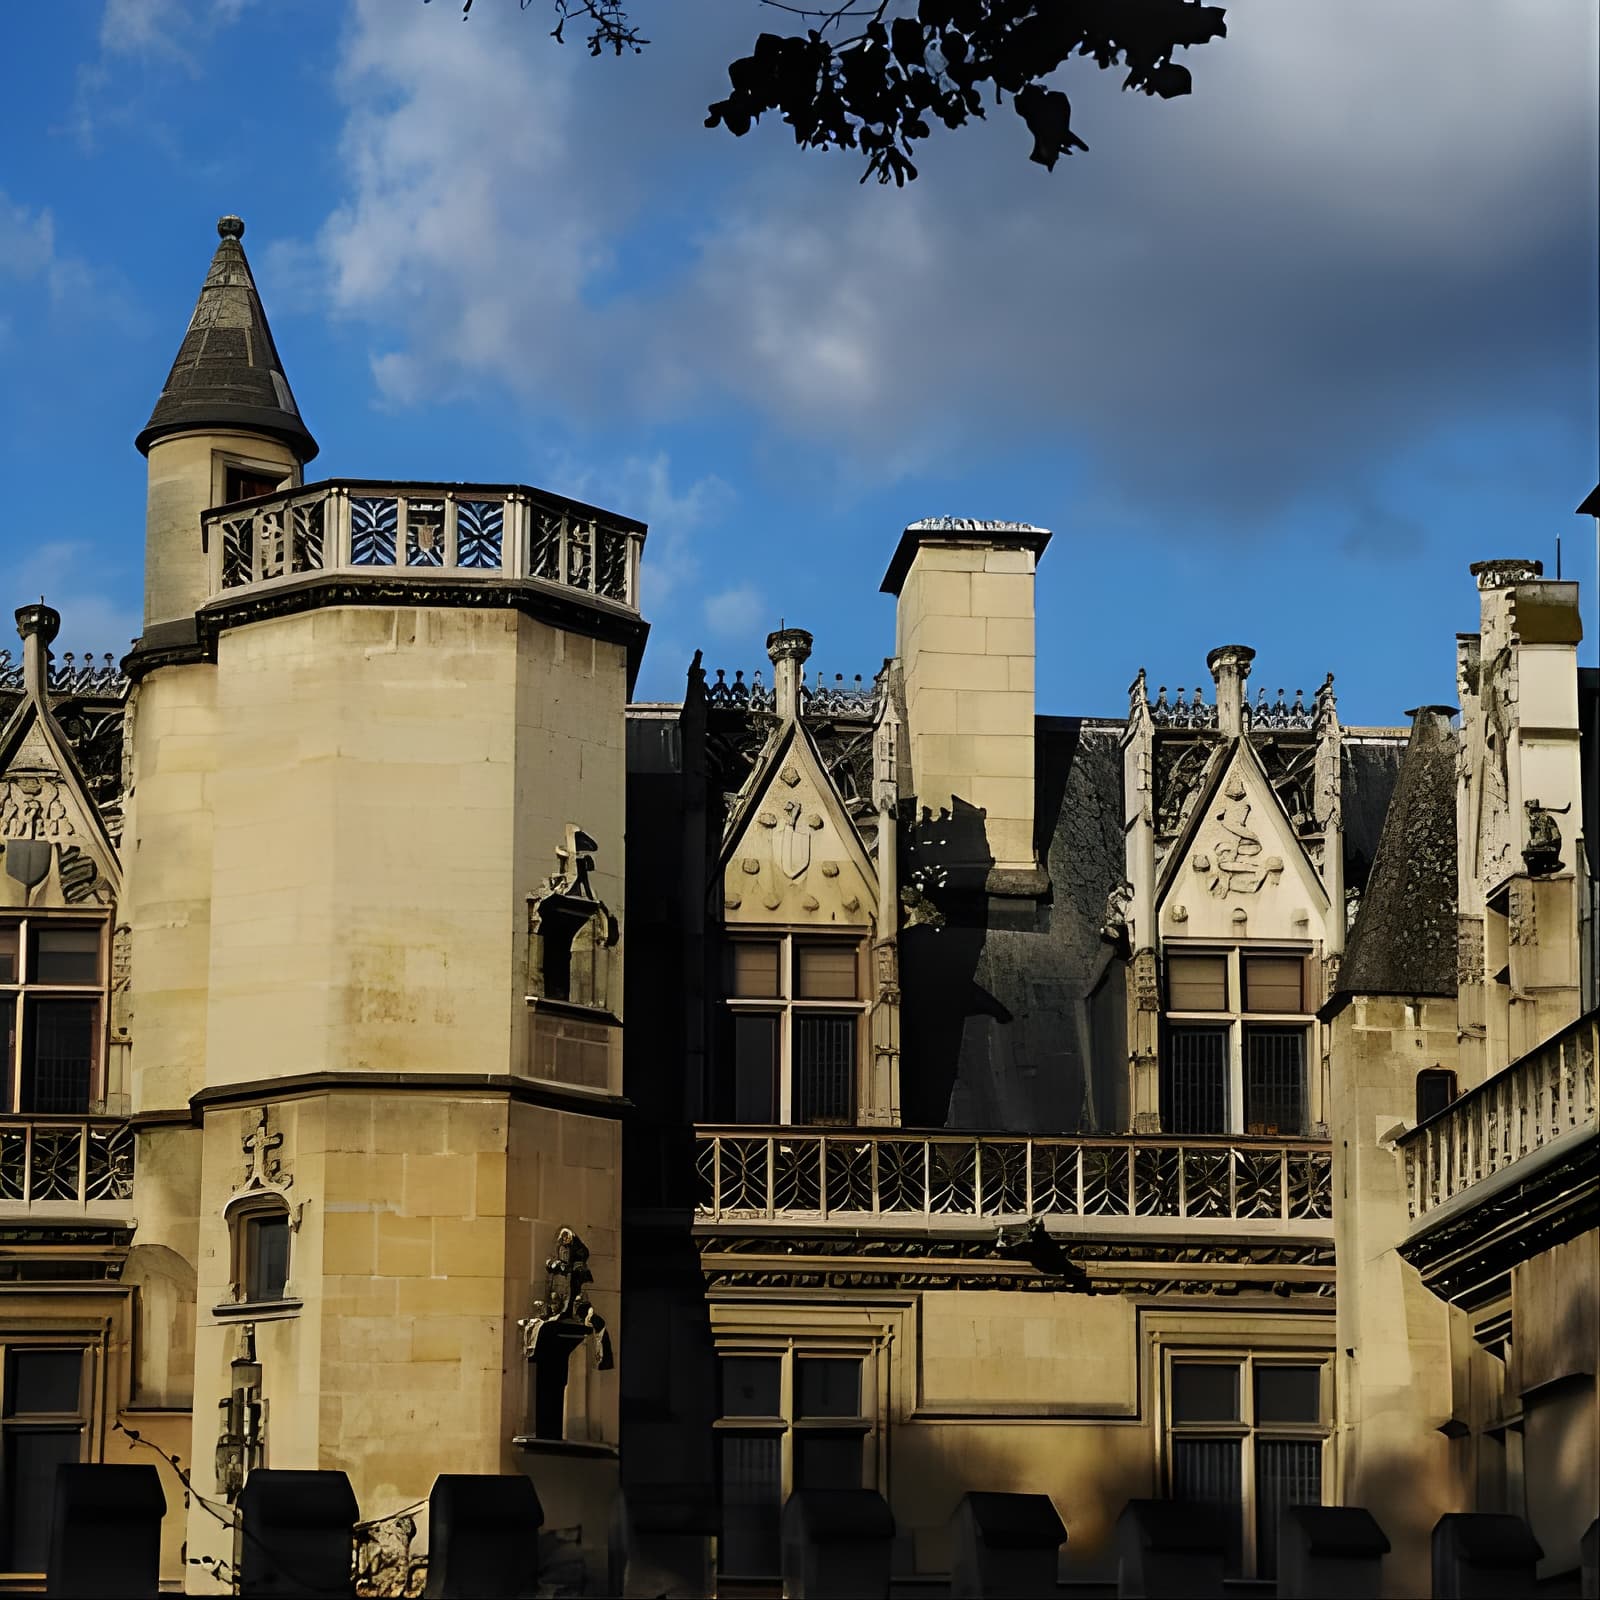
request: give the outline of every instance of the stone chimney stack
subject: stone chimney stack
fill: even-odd
[[[48,685],[48,665],[51,645],[60,630],[60,614],[41,600],[38,604],[23,606],[15,611],[16,626],[23,645],[22,660],[25,691],[37,701],[44,701]]]
[[[950,883],[1004,895],[1038,895],[1046,888],[1035,838],[1034,672],[1035,668],[1034,593],[1036,563],[1052,535],[1029,524],[936,517],[909,525],[903,535],[880,588],[897,597],[896,652],[902,664],[911,771],[917,805],[936,823],[942,817],[940,865]]]
[[[796,628],[777,631],[769,634],[766,643],[767,653],[773,666],[774,678],[775,715],[782,721],[797,720],[801,710],[801,689],[803,668],[812,650],[813,636],[805,630]]]
[[[1255,654],[1251,647],[1240,645],[1224,645],[1212,650],[1207,657],[1207,663],[1216,684],[1217,722],[1219,733],[1227,737],[1238,736],[1243,730],[1246,695],[1245,686]]]

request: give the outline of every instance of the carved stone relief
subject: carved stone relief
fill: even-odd
[[[1231,894],[1255,894],[1268,882],[1276,882],[1284,869],[1281,857],[1264,855],[1260,838],[1250,825],[1251,806],[1242,779],[1236,776],[1228,782],[1224,792],[1225,804],[1214,814],[1223,836],[1220,841],[1195,853],[1191,859],[1191,867],[1204,881],[1208,892],[1215,898],[1225,898]]]
[[[1458,922],[1457,978],[1459,984],[1483,984],[1485,977],[1485,956],[1484,931],[1482,921],[1475,917],[1461,917]]]

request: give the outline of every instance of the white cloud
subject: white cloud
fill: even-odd
[[[53,213],[47,208],[35,210],[11,200],[4,190],[0,190],[0,279],[41,286],[52,307],[69,307],[74,315],[102,317],[130,329],[140,322],[117,272],[93,267],[81,257],[59,250]]]
[[[517,7],[477,7],[465,26],[447,8],[361,0],[336,80],[349,101],[343,148],[349,194],[317,238],[335,307],[374,326],[374,381],[390,404],[412,404],[492,384],[565,421],[661,420],[729,396],[784,435],[816,441],[879,480],[993,448],[1050,441],[1081,454],[1109,498],[1238,521],[1313,489],[1337,486],[1472,403],[1504,404],[1528,385],[1569,404],[1547,381],[1592,315],[1594,13],[1567,0],[1476,0],[1470,28],[1453,0],[1348,0],[1338,8],[1233,0],[1228,40],[1193,53],[1194,97],[1166,104],[1115,92],[1115,77],[1074,62],[1065,73],[1090,150],[1048,174],[1026,162],[1027,135],[1010,112],[923,148],[923,178],[902,193],[854,184],[855,159],[798,153],[779,124],[737,142],[699,130],[696,109],[720,92],[723,67],[751,38],[749,7],[709,8],[634,65],[554,47]],[[707,221],[687,227],[673,201],[690,181]]]
[[[706,596],[702,608],[705,625],[714,636],[723,640],[743,640],[761,630],[766,617],[766,603],[761,591],[752,584],[743,583]]]
[[[39,544],[7,571],[11,589],[23,600],[38,594],[62,615],[62,629],[52,649],[59,659],[69,647],[76,654],[88,653],[98,655],[108,652],[120,660],[140,630],[139,613],[110,594],[110,582],[120,575],[106,570],[102,550],[84,541],[56,540]]]

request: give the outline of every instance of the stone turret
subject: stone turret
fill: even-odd
[[[303,466],[318,454],[318,445],[300,417],[241,243],[245,225],[237,216],[223,216],[216,224],[220,238],[179,350],[150,418],[134,442],[148,460],[145,629],[188,619],[208,597],[199,516],[206,508],[299,482]]]

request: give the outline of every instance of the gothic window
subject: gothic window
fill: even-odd
[[[1169,950],[1166,956],[1166,1017],[1161,1079],[1163,1130],[1180,1134],[1304,1135],[1309,1125],[1307,1062],[1313,1027],[1313,975],[1305,952]]]
[[[870,1447],[873,1362],[869,1356],[807,1341],[788,1341],[757,1350],[723,1353],[719,1361],[720,1407],[716,1425],[722,1512],[718,1565],[723,1576],[775,1577],[781,1569],[779,1539],[782,1504],[796,1488],[856,1488],[876,1485]]]
[[[86,1353],[81,1345],[10,1345],[4,1349],[0,1370],[0,1504],[0,1569],[9,1574],[45,1572],[57,1465],[81,1460],[87,1426],[84,1373]]]
[[[1328,1442],[1328,1365],[1323,1359],[1304,1356],[1196,1356],[1171,1354],[1166,1375],[1167,1479],[1170,1497],[1208,1506],[1222,1521],[1227,1533],[1228,1574],[1266,1579],[1276,1575],[1278,1520],[1284,1506],[1321,1504],[1324,1460]]]
[[[290,1219],[286,1203],[276,1195],[247,1199],[234,1206],[230,1216],[233,1245],[233,1277],[241,1303],[276,1303],[286,1299],[290,1261]]]
[[[861,946],[858,940],[784,934],[768,937],[738,937],[729,944],[726,971],[729,1067],[725,1097],[734,1122],[757,1124],[853,1124],[858,1118],[858,1061],[865,1033]]]
[[[99,1095],[105,1004],[105,924],[36,916],[0,920],[0,1044],[4,1051],[0,1104],[6,1111],[50,1115],[85,1115]]]

